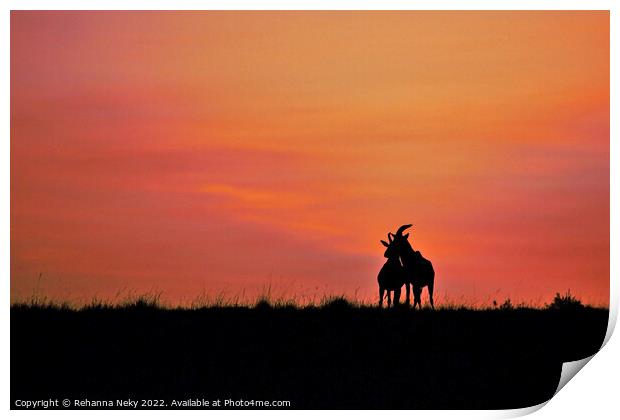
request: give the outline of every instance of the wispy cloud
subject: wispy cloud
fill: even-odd
[[[259,209],[271,209],[299,207],[309,204],[313,201],[311,197],[300,193],[237,186],[225,184],[205,184],[199,188],[200,192],[226,198]]]

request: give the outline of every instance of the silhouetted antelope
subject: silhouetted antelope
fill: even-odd
[[[434,308],[433,298],[434,282],[435,273],[431,262],[423,257],[419,251],[414,251],[408,240],[409,234],[403,235],[404,230],[409,228],[413,225],[410,224],[402,226],[398,229],[390,246],[396,249],[402,263],[405,274],[406,300],[407,306],[410,301],[410,286],[412,287],[414,298],[414,309],[417,304],[421,309],[421,294],[422,290],[426,285],[428,288],[430,305]]]
[[[392,244],[393,242],[390,232],[388,236],[389,243],[382,240],[380,241],[386,248],[384,255],[387,259],[387,260],[381,269],[378,275],[379,293],[379,306],[382,308],[384,296],[384,292],[387,291],[387,296],[388,308],[391,304],[391,297],[390,293],[393,292],[394,298],[394,305],[398,305],[402,286],[405,284],[405,273],[400,261],[398,251]]]

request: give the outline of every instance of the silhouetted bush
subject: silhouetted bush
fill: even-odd
[[[272,306],[268,299],[266,298],[261,298],[255,303],[254,308],[254,309],[261,310],[268,310],[272,308]]]
[[[353,307],[352,303],[347,300],[346,298],[342,297],[330,297],[322,302],[322,307],[326,309],[335,310],[343,310],[352,309]]]
[[[500,310],[513,310],[514,308],[514,307],[510,299],[509,298],[505,300],[499,307]]]
[[[157,309],[161,308],[160,301],[161,293],[157,294],[145,294],[126,301],[119,307],[124,309],[139,310],[146,310]]]
[[[556,293],[556,295],[552,303],[548,304],[546,308],[553,310],[564,310],[562,311],[571,310],[576,310],[583,309],[584,307],[580,300],[574,297],[571,293],[569,289],[564,295],[560,295],[560,293]]]

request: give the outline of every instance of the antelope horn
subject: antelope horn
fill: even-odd
[[[404,231],[405,230],[413,226],[411,225],[413,224],[407,224],[402,226],[397,230],[396,235],[401,236]]]

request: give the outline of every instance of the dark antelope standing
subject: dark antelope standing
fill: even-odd
[[[400,261],[398,251],[393,245],[392,234],[389,232],[388,237],[389,243],[382,240],[380,241],[386,248],[384,255],[387,259],[387,260],[381,269],[378,275],[379,293],[379,305],[381,308],[383,304],[384,294],[387,290],[387,306],[390,307],[391,303],[391,298],[390,293],[393,292],[394,298],[394,305],[398,305],[402,286],[405,284],[405,273]]]
[[[421,309],[421,294],[422,290],[426,285],[428,288],[430,305],[434,308],[433,298],[434,282],[435,273],[431,262],[423,257],[419,251],[414,251],[408,240],[409,234],[403,235],[404,231],[413,225],[409,224],[400,227],[394,236],[391,246],[395,247],[402,263],[405,273],[406,299],[407,306],[410,302],[410,286],[412,287],[414,298],[414,309],[416,305]]]

